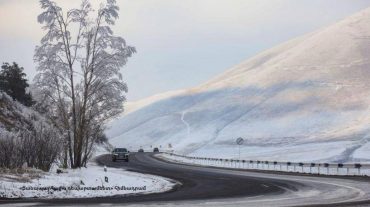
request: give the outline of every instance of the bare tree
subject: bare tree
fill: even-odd
[[[35,79],[36,84],[44,96],[48,105],[48,114],[51,119],[64,135],[65,143],[65,154],[69,159],[71,168],[77,168],[85,165],[91,153],[97,134],[101,134],[106,120],[121,112],[125,98],[124,94],[128,90],[119,69],[126,64],[127,58],[136,52],[134,47],[128,46],[123,38],[114,35],[111,28],[118,16],[118,7],[115,0],[109,0],[104,4],[100,4],[100,8],[95,12],[88,0],[83,0],[79,8],[70,10],[65,13],[56,3],[50,0],[39,0],[43,11],[38,17],[38,22],[42,24],[46,34],[42,39],[40,45],[36,47],[34,58],[38,65],[38,73]]]

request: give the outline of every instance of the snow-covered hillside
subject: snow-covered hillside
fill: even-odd
[[[236,138],[241,136],[246,140],[242,148],[242,157],[254,159],[318,161],[370,161],[370,133],[370,9],[366,9],[331,26],[295,39],[268,50],[228,70],[224,73],[202,85],[189,89],[160,95],[132,104],[130,112],[111,122],[107,131],[111,143],[118,146],[147,147],[151,145],[166,146],[170,143],[178,153],[218,157],[237,156]]]
[[[48,125],[45,120],[45,118],[37,112],[32,109],[33,108],[26,107],[17,101],[12,98],[4,92],[0,91],[0,136],[2,132],[3,133],[16,133],[22,130],[32,130],[34,126],[41,123],[45,125]]]

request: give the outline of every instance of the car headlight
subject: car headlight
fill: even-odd
[[[114,156],[118,156],[118,154],[114,154]]]

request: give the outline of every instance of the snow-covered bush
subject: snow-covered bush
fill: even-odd
[[[28,167],[33,167],[47,171],[51,168],[51,164],[55,162],[60,154],[62,145],[61,140],[61,135],[53,125],[47,122],[47,120],[41,115],[33,110],[22,105],[18,102],[13,100],[7,95],[3,93],[0,93],[0,163],[0,168],[10,168],[8,169],[21,168],[26,162]]]

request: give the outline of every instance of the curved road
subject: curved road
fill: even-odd
[[[101,165],[106,165],[110,167],[123,168],[132,171],[162,176],[173,180],[179,183],[173,190],[163,193],[132,196],[117,196],[101,198],[65,199],[41,200],[42,199],[0,201],[0,204],[16,204],[30,202],[34,204],[48,206],[53,205],[78,205],[76,206],[91,204],[96,205],[105,204],[120,205],[124,204],[141,206],[147,204],[160,204],[163,206],[230,206],[292,206],[311,205],[316,206],[320,205],[339,206],[356,206],[370,204],[370,184],[369,179],[365,178],[350,179],[306,176],[253,172],[247,171],[195,166],[173,163],[159,159],[151,153],[132,153],[130,156],[130,162],[112,162],[109,154],[100,156],[95,160]]]
[[[175,190],[165,193],[141,196],[140,198],[131,198],[127,200],[152,201],[163,201],[194,200],[219,198],[242,197],[275,194],[283,194],[288,189],[295,191],[300,184],[296,182],[284,182],[274,179],[264,179],[233,174],[228,174],[221,172],[217,172],[211,169],[207,168],[189,166],[166,162],[155,158],[152,153],[135,153],[131,155],[129,163],[123,162],[111,162],[111,158],[108,154],[97,158],[97,163],[110,167],[123,168],[137,172],[162,176],[177,181],[182,184],[177,186]]]

